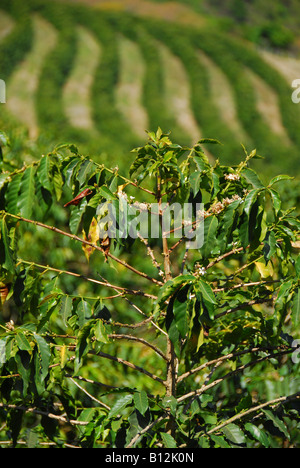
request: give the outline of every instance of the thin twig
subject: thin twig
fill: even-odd
[[[278,357],[289,353],[294,352],[294,348],[287,350],[265,356],[241,366],[235,370],[228,373],[224,376],[205,386],[200,389],[190,392],[182,396],[177,399],[178,402],[184,401],[186,399],[196,395],[200,395],[209,389],[219,384],[225,380],[243,371],[247,368],[269,359]]]
[[[273,302],[273,299],[271,298],[266,298],[268,297],[260,299],[249,301],[248,303],[240,304],[239,306],[229,309],[228,309],[225,311],[215,315],[213,319],[217,319],[223,316],[225,316],[231,313],[233,313],[245,308],[250,307],[255,305],[271,303]],[[272,294],[272,292],[269,292],[269,294]]]
[[[166,412],[156,420],[151,423],[143,429],[136,434],[136,435],[130,442],[126,447],[127,448],[131,448],[138,440],[142,435],[146,433],[151,429],[157,424],[164,420],[169,415],[168,412]]]
[[[93,243],[83,239],[76,235],[68,233],[57,228],[53,226],[50,226],[40,222],[28,219],[18,215],[14,215],[8,212],[4,212],[6,216],[12,217],[12,218],[41,227],[70,238],[79,242],[85,245],[87,245],[104,254],[103,248]],[[110,258],[123,266],[136,274],[152,282],[157,285],[162,286],[163,283],[151,277],[145,273],[138,270],[109,252],[106,252],[106,256]]]
[[[297,399],[300,399],[300,392],[298,392],[294,394],[286,397],[280,397],[276,399],[266,402],[249,409],[237,414],[231,418],[230,418],[221,424],[208,431],[207,434],[209,435],[220,430],[227,425],[243,418],[254,412],[256,412],[268,406],[271,406],[279,404],[284,404]]]
[[[145,339],[130,335],[120,334],[110,334],[109,333],[108,338],[115,339],[122,339],[134,341],[139,342],[152,349],[153,350],[165,360],[167,361],[167,357],[165,355],[159,348],[152,344],[146,341]]]
[[[20,406],[12,404],[8,404],[0,403],[0,407],[2,408],[6,408],[10,409],[23,411],[27,413],[32,413],[42,415],[48,417],[48,418],[57,420],[64,423],[68,423],[74,425],[85,426],[90,423],[88,422],[75,420],[71,420],[63,416],[57,415],[49,412],[38,410],[40,409],[34,408],[29,408],[24,406]]]
[[[141,367],[134,364],[121,358],[113,356],[103,352],[99,351],[97,352],[92,350],[88,352],[91,354],[111,360],[122,364],[133,369],[146,375],[152,379],[165,385],[165,381],[154,374]]]
[[[51,271],[56,272],[60,274],[65,274],[86,280],[87,281],[119,291],[120,291],[124,294],[142,296],[147,297],[153,299],[157,299],[157,296],[145,293],[139,290],[133,290],[112,284],[107,281],[103,282],[92,278],[87,277],[84,275],[64,270],[59,269],[52,267],[27,261],[22,259],[18,259],[18,263],[22,263],[34,266],[38,268]]]
[[[80,385],[71,377],[70,379],[73,383],[75,385],[82,391],[91,399],[99,404],[99,405],[104,407],[105,409],[110,410],[111,408],[107,405],[96,398],[92,395]]]

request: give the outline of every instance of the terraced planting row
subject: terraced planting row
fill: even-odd
[[[0,38],[0,74],[7,84],[8,103],[1,107],[1,123],[4,128],[9,114],[29,128],[30,136],[43,142],[71,140],[93,154],[108,152],[117,159],[145,141],[144,130],[160,126],[167,131],[172,130],[174,139],[182,143],[193,144],[201,137],[218,138],[225,146],[209,147],[212,156],[228,163],[239,162],[242,156],[241,142],[251,151],[255,146],[266,159],[259,163],[272,172],[295,172],[300,146],[300,108],[291,102],[291,87],[285,78],[253,48],[216,31],[205,29],[192,29],[170,23],[162,23],[156,19],[136,17],[131,14],[88,9],[84,6],[32,0],[25,2],[4,0],[1,5],[4,15]]]

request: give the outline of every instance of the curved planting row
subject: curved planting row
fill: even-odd
[[[165,98],[164,67],[166,67],[159,50],[159,44],[163,44],[182,63],[189,81],[190,93],[190,107],[203,137],[219,139],[225,146],[211,149],[215,157],[221,157],[225,163],[240,161],[241,145],[240,136],[220,116],[220,112],[212,95],[209,73],[200,57],[199,51],[207,55],[226,76],[233,90],[238,117],[249,138],[247,146],[257,147],[258,151],[266,157],[265,161],[272,170],[279,166],[281,170],[293,170],[300,147],[300,136],[298,129],[299,108],[290,101],[291,91],[283,78],[250,47],[218,32],[207,30],[190,30],[181,26],[137,17],[128,13],[121,13],[93,10],[81,5],[74,5],[52,2],[46,3],[39,0],[29,0],[25,5],[19,0],[10,1],[4,0],[1,5],[14,19],[16,25],[13,30],[0,44],[0,56],[1,78],[7,79],[32,46],[33,36],[30,14],[37,13],[41,15],[54,26],[58,34],[57,44],[46,58],[39,79],[39,84],[36,96],[36,110],[41,131],[50,138],[64,140],[69,138],[98,153],[107,150],[122,154],[141,144],[142,137],[137,135],[118,107],[116,90],[120,79],[120,34],[136,44],[144,63],[142,104],[148,116],[149,131],[159,126],[165,131],[172,130],[173,138],[183,143],[190,144],[190,137],[179,124]],[[97,134],[72,126],[64,108],[63,90],[73,69],[77,52],[78,26],[82,26],[91,33],[101,49],[101,56],[94,73],[90,94],[91,113]],[[292,144],[288,146],[277,133],[273,133],[258,109],[253,83],[247,74],[247,68],[263,79],[277,93],[283,122]]]

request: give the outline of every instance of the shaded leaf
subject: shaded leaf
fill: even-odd
[[[134,404],[136,409],[143,415],[144,415],[147,410],[149,406],[148,398],[146,392],[144,391],[140,391],[142,392],[138,392],[134,393]]]
[[[127,405],[131,403],[133,399],[133,395],[129,394],[120,398],[114,405],[109,412],[108,417],[111,418],[118,415]]]
[[[248,422],[245,426],[245,430],[246,430],[257,440],[265,447],[268,448],[270,445],[270,441],[267,435],[264,430],[262,430],[253,424],[249,423]]]
[[[161,433],[161,436],[163,441],[164,447],[169,448],[176,448],[177,446],[176,442],[172,436],[170,434],[166,433]]]
[[[236,444],[242,444],[246,442],[246,439],[244,434],[242,430],[235,424],[231,423],[227,425],[222,429],[222,431],[227,439]]]

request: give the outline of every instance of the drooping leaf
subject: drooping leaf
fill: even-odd
[[[143,415],[144,415],[147,410],[149,406],[148,398],[146,393],[143,389],[141,392],[135,392],[134,395],[134,404],[136,409]]]
[[[6,208],[9,213],[14,214],[18,214],[19,210],[18,206],[19,200],[19,194],[21,187],[21,182],[23,177],[23,173],[19,173],[14,176],[8,186],[7,190],[5,194],[6,204]]]
[[[111,418],[117,415],[122,412],[123,409],[132,402],[133,398],[133,395],[129,394],[120,398],[114,405],[109,412],[108,417]]]
[[[99,188],[99,192],[105,199],[110,200],[116,200],[116,197],[111,191],[108,187],[104,186],[103,186]]]
[[[171,280],[167,281],[160,289],[158,294],[157,305],[155,311],[156,312],[158,312],[160,308],[162,308],[166,307],[166,301],[174,294],[177,289],[185,284],[195,281],[195,277],[192,275],[181,275]]]
[[[164,447],[169,448],[176,448],[177,446],[175,439],[173,438],[171,434],[167,433],[161,433],[161,436],[163,441]]]
[[[65,325],[66,327],[67,325],[67,319],[71,316],[72,312],[72,299],[70,296],[66,295],[62,297],[60,305],[60,313],[62,318]]]
[[[79,230],[83,215],[86,209],[87,205],[87,201],[85,198],[80,205],[81,206],[76,206],[72,209],[70,217],[69,224],[70,230],[72,234],[77,234]]]
[[[52,164],[51,159],[49,155],[45,155],[41,158],[37,172],[37,176],[43,188],[44,188],[50,192],[52,191],[53,185],[51,179],[51,174]]]
[[[4,256],[1,260],[3,268],[10,272],[13,272],[15,267],[14,266],[14,254],[12,250],[10,245],[10,241],[7,224],[6,223],[5,217],[0,218],[0,252],[1,250],[1,244],[3,245],[2,249],[3,249]]]
[[[20,350],[32,352],[32,349],[28,340],[24,333],[21,330],[16,336],[16,343],[18,347]]]
[[[98,319],[94,330],[95,336],[98,342],[104,343],[108,343],[109,342],[108,333],[105,325],[103,322],[103,320],[100,320]]]
[[[201,250],[202,251],[205,258],[209,258],[212,254],[213,249],[216,247],[217,239],[216,235],[218,227],[218,219],[215,215],[210,217],[206,218],[204,222],[204,242],[203,246]]]
[[[299,326],[300,322],[300,289],[298,288],[295,293],[294,300],[293,298],[292,313],[292,318],[294,325],[297,328]]]
[[[41,336],[35,333],[34,332],[34,337],[37,344],[39,357],[40,369],[40,377],[43,382],[44,380],[48,374],[50,362],[51,354],[50,350],[50,346],[45,339]]]
[[[276,415],[270,410],[266,409],[264,409],[262,410],[269,420],[271,420],[275,427],[277,427],[284,435],[289,441],[290,439],[290,435],[284,422]]]
[[[176,327],[182,338],[184,338],[186,335],[188,329],[187,316],[187,302],[185,301],[181,302],[177,299],[175,299],[173,306],[173,311]]]
[[[246,423],[245,428],[253,437],[261,443],[264,447],[269,448],[270,444],[270,441],[265,431],[264,431],[255,425],[250,423]]]
[[[89,160],[85,160],[81,165],[79,170],[78,172],[77,179],[80,183],[80,186],[87,184],[88,180],[89,180],[96,169],[96,167],[93,161]]]
[[[286,180],[293,180],[294,178],[290,176],[286,175],[280,175],[278,176],[277,176],[273,178],[272,179],[269,184],[268,187],[271,187],[276,183]]]
[[[236,444],[242,444],[246,442],[246,439],[244,434],[242,430],[236,424],[230,423],[229,422],[222,430],[227,439]]]
[[[22,178],[20,192],[19,196],[18,209],[21,215],[22,216],[30,219],[32,214],[35,202],[35,176],[36,168],[32,166],[26,169]]]
[[[252,186],[256,189],[264,189],[265,187],[265,186],[257,174],[253,169],[249,168],[245,168],[242,172],[243,175]]]

